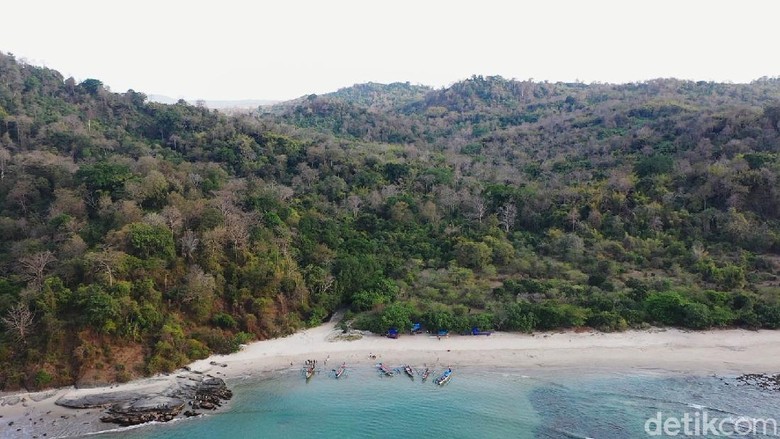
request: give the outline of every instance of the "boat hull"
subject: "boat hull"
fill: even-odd
[[[435,380],[435,384],[442,386],[448,383],[450,380],[452,376],[452,370],[448,369],[446,372]]]

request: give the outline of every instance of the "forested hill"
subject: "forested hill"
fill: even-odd
[[[478,76],[438,91],[403,84],[358,86],[329,95],[305,97],[278,108],[276,113],[229,116],[200,107],[151,103],[140,92],[110,93],[96,78],[77,83],[53,70],[26,65],[0,53],[0,318],[0,389],[128,380],[135,376],[170,370],[213,352],[230,352],[248,340],[282,335],[318,323],[342,306],[352,326],[381,332],[418,321],[431,330],[467,331],[472,328],[527,331],[586,326],[610,331],[653,324],[695,327],[732,326],[776,328],[780,325],[780,80],[766,78],[747,85],[665,80],[626,85],[541,83]]]

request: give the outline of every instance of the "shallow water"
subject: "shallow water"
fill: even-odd
[[[440,387],[433,384],[434,375],[424,384],[419,376],[412,380],[401,373],[394,377],[381,377],[371,366],[355,366],[337,381],[330,369],[321,371],[307,382],[297,370],[276,373],[262,377],[230,381],[235,396],[228,407],[203,417],[97,435],[102,438],[229,438],[252,437],[277,438],[383,437],[458,438],[489,437],[538,438],[648,438],[645,422],[662,411],[664,418],[707,413],[711,417],[780,418],[780,394],[737,385],[733,378],[687,376],[645,372],[635,373],[570,370],[554,371],[457,368],[449,384]]]

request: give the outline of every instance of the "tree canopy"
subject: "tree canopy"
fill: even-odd
[[[167,105],[147,102],[143,92],[111,93],[93,78],[79,84],[51,69],[29,66],[0,53],[0,241],[0,389],[33,388],[88,380],[119,381],[175,368],[213,352],[228,353],[248,340],[279,336],[321,322],[341,307],[355,326],[380,332],[420,322],[430,330],[468,331],[472,328],[524,331],[587,326],[610,331],[653,324],[702,328],[731,326],[780,328],[780,79],[764,78],[749,84],[725,84],[668,79],[617,85],[519,81],[477,76],[439,90],[405,84],[363,84],[321,96],[314,95],[245,114],[227,115],[183,102]]]

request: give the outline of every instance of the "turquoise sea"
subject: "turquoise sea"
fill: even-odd
[[[431,380],[423,384],[418,376],[414,381],[401,373],[393,377],[382,377],[368,365],[349,368],[345,377],[337,380],[330,369],[323,370],[307,382],[298,370],[283,371],[259,377],[229,380],[235,396],[226,408],[202,417],[102,434],[100,438],[156,438],[183,439],[210,438],[438,438],[650,438],[645,430],[646,422],[661,412],[664,420],[670,417],[682,418],[686,413],[693,419],[706,413],[709,418],[731,419],[722,428],[733,427],[740,417],[757,418],[780,418],[780,393],[739,385],[733,377],[689,376],[659,372],[631,372],[567,370],[531,370],[456,368],[450,384],[438,388]],[[770,427],[769,435],[751,433],[750,437],[775,437]],[[718,437],[700,432],[699,437]]]

